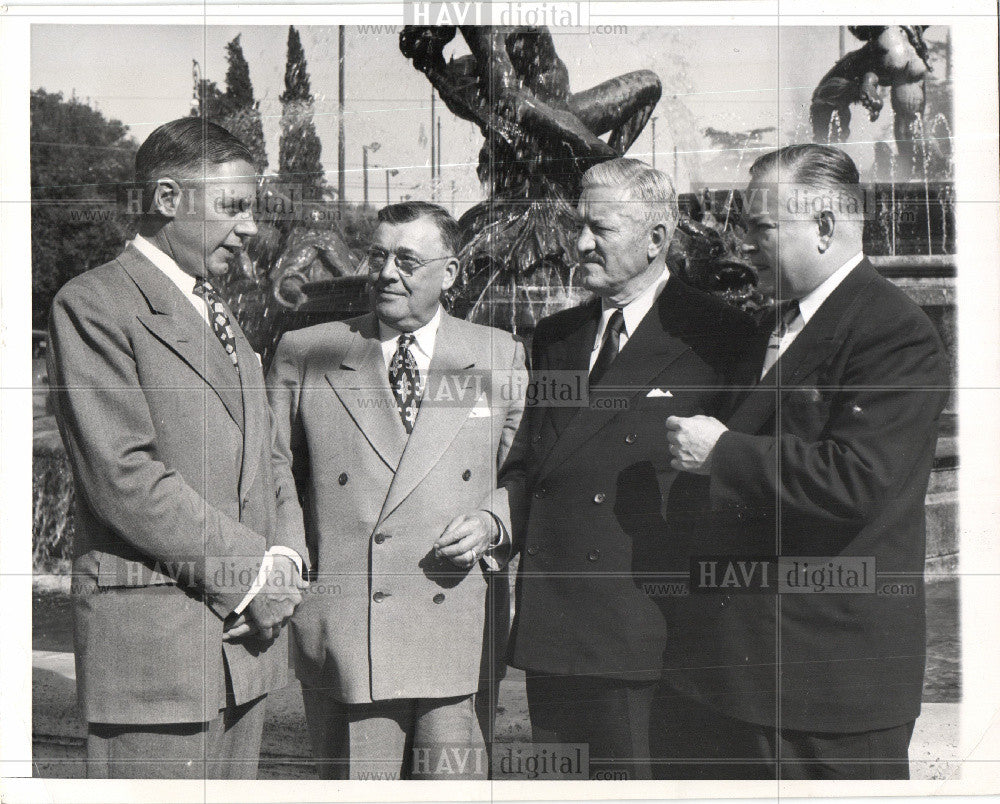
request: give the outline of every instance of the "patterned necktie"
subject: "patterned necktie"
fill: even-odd
[[[206,279],[199,277],[195,283],[194,294],[203,298],[208,306],[209,322],[212,330],[231,359],[235,369],[239,373],[239,366],[236,351],[236,340],[229,317],[226,311],[221,298],[211,283]]]
[[[409,348],[414,341],[413,333],[402,333],[398,339],[398,346],[389,364],[389,382],[403,426],[409,435],[412,431],[419,407],[422,390],[420,374],[414,358]]]
[[[774,312],[774,328],[771,333],[768,344],[761,373],[762,379],[777,361],[780,355],[781,342],[786,335],[791,324],[799,314],[799,301],[794,299],[776,304]]]
[[[596,384],[603,376],[619,353],[620,336],[624,328],[624,316],[621,308],[616,308],[609,320],[604,335],[602,345],[595,362],[590,372],[589,380],[591,385]]]

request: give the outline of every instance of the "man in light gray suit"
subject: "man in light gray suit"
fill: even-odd
[[[255,778],[267,692],[286,684],[287,640],[280,628],[301,600],[301,534],[280,529],[278,512],[286,503],[297,507],[293,485],[276,486],[272,465],[272,427],[258,358],[212,284],[256,230],[252,215],[256,181],[250,151],[225,129],[197,118],[183,118],[157,128],[137,151],[136,176],[144,200],[138,235],[119,257],[70,281],[56,294],[50,318],[49,372],[59,428],[73,472],[76,496],[73,590],[78,698],[87,726],[87,772],[89,777]]]
[[[444,209],[421,201],[384,207],[366,260],[375,313],[285,334],[268,376],[269,395],[289,467],[278,474],[284,488],[293,472],[304,504],[304,521],[288,506],[280,526],[304,533],[314,581],[292,623],[297,668],[320,773],[324,778],[486,778],[493,705],[491,693],[503,668],[509,609],[504,555],[509,544],[509,514],[505,488],[497,488],[497,467],[506,455],[522,414],[525,377],[523,349],[508,333],[456,319],[441,309],[440,298],[458,276],[459,227]]]

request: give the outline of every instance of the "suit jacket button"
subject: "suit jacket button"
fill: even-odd
[[[532,436],[532,443],[536,444],[541,442],[542,438],[541,434],[536,434]]]
[[[338,478],[338,481],[341,486],[346,485],[349,479],[347,473],[341,473]]]
[[[532,545],[527,548],[527,553],[532,556],[536,555],[540,551],[539,550],[536,546]]]
[[[636,433],[628,433],[624,439],[626,444],[633,444],[637,440],[638,436]]]
[[[380,532],[375,534],[374,539],[375,544],[383,544],[388,537],[385,533]]]
[[[600,551],[596,549],[589,552],[587,556],[588,561],[595,562],[599,559],[600,555]]]
[[[594,504],[602,504],[606,499],[606,494],[603,492],[599,492],[594,495],[593,500]]]
[[[534,493],[534,497],[537,499],[540,499],[544,497],[546,493],[546,488],[543,486],[537,489]]]
[[[373,601],[377,603],[383,602],[384,599],[390,594],[378,591],[373,594]]]
[[[467,469],[463,472],[462,477],[462,479],[465,481],[471,480],[470,479],[472,475],[471,470]]]
[[[433,598],[433,603],[438,604],[443,603],[445,599],[445,595],[442,593],[437,593]]]

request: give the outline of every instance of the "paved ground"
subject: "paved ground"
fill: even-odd
[[[58,590],[60,582],[36,584],[33,625],[33,720],[35,775],[43,777],[82,777],[84,727],[75,709],[75,674],[67,597]],[[925,686],[923,713],[917,722],[910,753],[913,778],[921,779],[943,779],[956,774],[958,766],[958,725],[960,693],[957,594],[955,580],[928,584],[928,671]],[[297,685],[293,684],[269,697],[261,767],[261,778],[315,778],[307,757],[309,751],[302,704]],[[498,739],[507,742],[526,740],[529,734],[523,674],[513,669],[501,685],[497,727]]]

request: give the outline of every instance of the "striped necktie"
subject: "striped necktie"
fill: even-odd
[[[782,340],[787,334],[789,327],[799,314],[799,302],[795,298],[776,305],[774,312],[775,320],[775,327],[772,331],[769,340],[760,377],[764,377],[777,361],[780,355]]]

